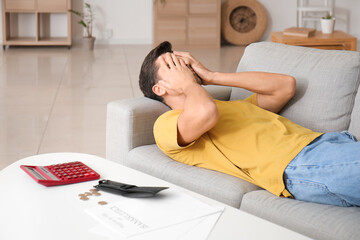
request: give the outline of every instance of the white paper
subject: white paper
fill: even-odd
[[[127,238],[119,234],[115,231],[109,228],[102,224],[100,224],[89,230],[93,233],[102,236],[102,240],[105,237],[110,240],[123,240],[127,239],[134,240],[144,240],[155,239],[159,240],[163,239],[170,240],[206,240],[210,234],[216,223],[221,215],[221,212],[219,212],[209,216],[203,217],[199,219],[191,220],[186,222],[163,228],[142,234]]]
[[[212,230],[215,226],[222,213],[223,209],[222,207],[221,212],[220,212],[201,218],[199,222],[193,225],[193,227],[183,235],[180,237],[176,239],[181,240],[195,240],[193,239],[200,240],[206,240],[209,236]]]
[[[174,189],[169,189],[157,198],[141,198],[137,199],[133,198],[124,198],[120,201],[112,204],[97,207],[85,210],[89,214],[105,225],[124,237],[128,237],[148,232],[186,222],[208,216],[221,212],[222,209],[210,206],[186,194]],[[188,226],[193,226],[194,224]]]

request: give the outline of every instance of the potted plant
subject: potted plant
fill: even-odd
[[[84,12],[80,12],[75,10],[68,10],[72,13],[80,17],[81,19],[78,23],[83,26],[86,30],[86,33],[87,35],[83,37],[83,45],[84,49],[91,50],[93,50],[94,46],[95,37],[92,36],[93,23],[94,17],[92,6],[88,3],[85,3],[84,5],[85,7]]]
[[[324,34],[329,34],[333,33],[334,29],[335,22],[335,18],[334,18],[330,15],[325,16],[327,17],[322,17],[321,21],[321,25],[322,31]]]

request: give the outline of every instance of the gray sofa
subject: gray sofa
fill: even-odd
[[[165,104],[146,98],[138,98],[115,101],[108,104],[106,143],[106,158],[152,175],[199,193],[308,236],[315,239],[360,239],[360,208],[355,207],[347,208],[304,202],[291,199],[280,198],[256,186],[235,177],[221,173],[184,164],[174,161],[162,153],[156,146],[152,131],[154,123],[158,116],[170,109]],[[360,80],[360,52],[322,50],[291,46],[267,42],[263,42],[248,45],[236,71],[262,71],[282,73],[294,76],[297,80],[297,88],[295,96],[285,107],[280,114],[297,123],[316,131],[326,132],[348,130],[359,138],[360,134],[360,96],[357,92]],[[207,88],[214,98],[225,100],[243,99],[251,94],[243,89],[224,87],[207,86]],[[353,191],[360,191],[360,187]]]

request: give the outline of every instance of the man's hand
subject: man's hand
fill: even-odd
[[[174,51],[175,56],[176,56],[183,60],[187,66],[194,70],[195,73],[199,76],[202,81],[203,84],[206,85],[211,84],[212,76],[213,72],[209,70],[204,66],[188,52],[180,52]]]
[[[188,53],[184,52],[174,52],[174,54],[184,60],[184,62],[194,70],[206,85],[219,85],[242,88],[257,93],[257,98],[258,106],[264,109],[277,113],[281,110],[290,99],[294,96],[296,87],[296,80],[291,76],[282,74],[262,72],[245,72],[229,73],[213,72],[204,67],[201,63]]]
[[[167,91],[171,91],[177,95],[181,94],[186,93],[187,89],[193,85],[193,84],[197,84],[193,74],[190,69],[186,65],[183,59],[177,57],[171,53],[167,53],[160,56],[158,60],[159,74],[163,78],[157,83],[164,87]]]

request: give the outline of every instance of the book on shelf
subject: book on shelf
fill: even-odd
[[[292,28],[288,28],[283,31],[283,34],[287,36],[307,37],[311,37],[315,35],[316,30],[315,28],[311,28],[295,27],[290,27]]]

